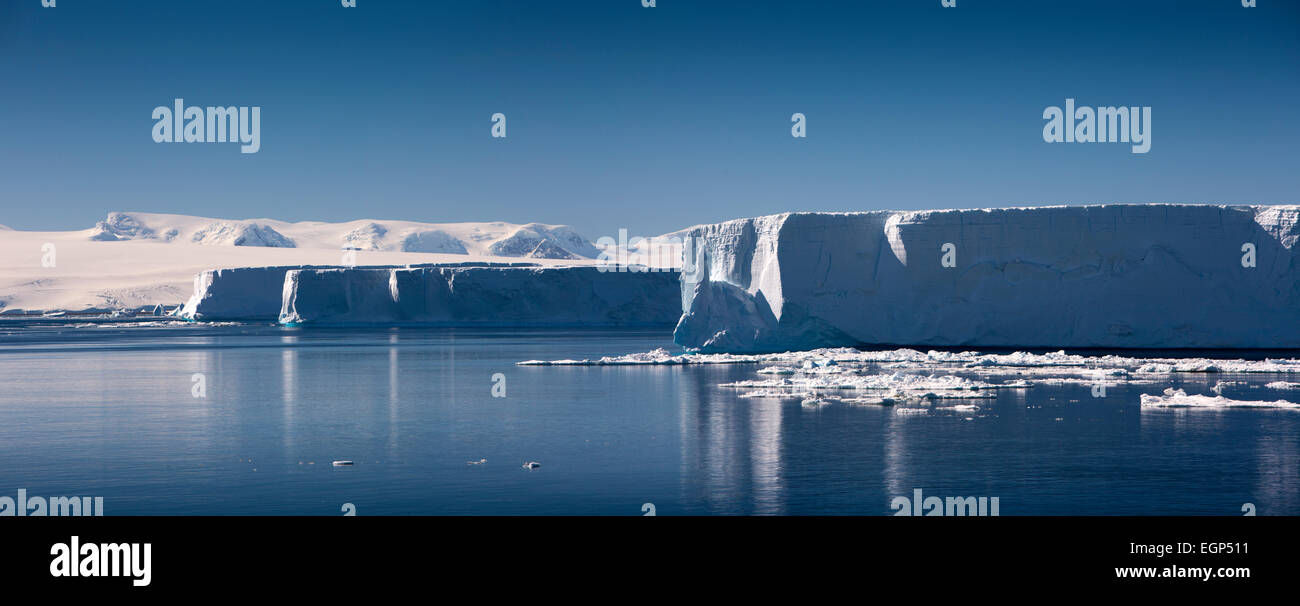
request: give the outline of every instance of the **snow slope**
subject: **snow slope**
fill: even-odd
[[[1300,274],[1295,246],[1300,207],[1181,205],[1156,204],[853,213],[792,213],[700,226],[687,230],[696,266],[683,269],[683,315],[675,332],[676,343],[699,351],[754,352],[868,344],[1154,348],[1300,348]],[[1256,267],[1243,267],[1244,244],[1254,245]],[[956,266],[943,266],[948,243]]]
[[[399,324],[531,326],[671,326],[680,315],[677,272],[603,272],[592,266],[570,267],[447,267],[306,269],[289,271],[285,278],[280,322],[288,324]]]
[[[113,213],[89,230],[50,232],[0,230],[0,312],[96,311],[178,306],[191,296],[196,275],[208,270],[245,267],[290,266],[336,266],[344,263],[342,248],[360,249],[347,261],[360,265],[393,265],[470,262],[518,261],[497,256],[490,248],[497,242],[527,240],[527,234],[550,234],[559,242],[569,236],[565,227],[493,223],[429,224],[412,222],[363,220],[344,223],[289,223],[271,220],[228,220],[148,213]],[[532,257],[527,261],[543,265],[581,265],[595,263],[585,258],[549,259]],[[54,267],[45,267],[46,245],[53,245]],[[510,240],[521,231],[526,235]]]

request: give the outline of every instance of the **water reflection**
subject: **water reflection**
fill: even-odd
[[[907,452],[907,445],[904,433],[904,427],[909,417],[891,410],[883,425],[884,431],[884,462],[883,477],[885,489],[885,495],[890,498],[894,496],[911,494],[911,487],[905,487],[904,479],[908,473],[906,468]]]
[[[1261,437],[1256,443],[1256,482],[1254,490],[1258,515],[1292,515],[1300,509],[1300,447],[1294,435],[1286,436],[1270,436]]]
[[[782,514],[782,498],[783,492],[781,454],[782,447],[781,434],[783,407],[780,401],[768,399],[759,399],[749,407],[750,421],[749,433],[754,507],[754,513],[763,514]]]
[[[387,452],[390,459],[395,458],[397,449],[398,437],[399,432],[398,413],[399,391],[398,387],[399,367],[399,336],[395,329],[389,336],[388,365],[388,431]]]
[[[1002,514],[1238,514],[1241,503],[1254,502],[1261,516],[1300,512],[1300,413],[1268,410],[1192,411],[1139,410],[1140,387],[1115,387],[1106,398],[1081,397],[1075,384],[999,392],[997,401],[980,401],[980,414],[937,410],[909,416],[888,408],[830,405],[810,412],[791,400],[743,398],[717,385],[754,376],[754,366],[515,368],[518,359],[584,358],[601,353],[653,349],[656,337],[550,332],[284,330],[276,328],[211,328],[216,339],[179,338],[149,347],[138,341],[123,349],[111,335],[79,335],[79,351],[64,351],[55,335],[47,352],[0,352],[0,458],[24,461],[5,470],[7,483],[45,489],[51,478],[65,478],[83,490],[112,497],[113,513],[305,513],[303,502],[330,503],[370,498],[367,513],[630,514],[650,500],[661,514],[889,514],[889,498],[920,488],[933,495],[989,495],[1002,497]],[[510,376],[510,399],[491,399],[489,377],[500,370]],[[190,378],[206,374],[208,399],[192,398]],[[336,472],[327,465],[332,457],[358,460],[355,469]],[[537,473],[519,469],[521,457],[544,463]],[[85,460],[116,460],[115,466],[85,466]],[[142,481],[158,490],[141,497]]]
[[[799,413],[798,407],[792,409],[780,400],[763,398],[737,399],[733,394],[716,390],[713,373],[703,371],[708,377],[679,380],[678,415],[680,446],[679,482],[684,501],[703,501],[710,513],[780,514],[785,512],[784,416],[790,412]]]
[[[290,458],[294,458],[295,448],[296,411],[298,399],[298,355],[297,345],[299,337],[293,334],[285,334],[280,337],[281,348],[281,367],[283,403],[283,439],[286,455]]]

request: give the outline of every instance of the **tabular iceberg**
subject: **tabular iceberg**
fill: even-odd
[[[677,271],[641,272],[602,271],[594,266],[555,267],[443,267],[306,269],[289,271],[285,277],[280,323],[352,325],[400,324],[503,326],[672,326],[681,314]]]
[[[286,272],[292,269],[299,269],[303,266],[268,266],[260,267],[217,269],[201,272],[195,277],[193,294],[180,310],[178,316],[191,320],[217,321],[232,320],[275,320],[281,305],[283,286]]]
[[[699,351],[760,352],[835,346],[884,345],[1152,348],[1300,348],[1300,282],[1295,245],[1299,232],[1300,206],[1229,206],[1152,204],[859,213],[791,213],[699,226],[684,233],[692,238],[682,282],[682,316],[674,333],[677,344]]]
[[[215,269],[202,272],[195,276],[193,294],[176,315],[189,320],[214,321],[276,321],[282,308],[287,273],[294,270],[324,269],[331,266],[294,265]],[[465,262],[461,263],[411,265],[407,267],[537,267],[532,263],[504,263]],[[365,266],[356,269],[393,269],[393,266]]]

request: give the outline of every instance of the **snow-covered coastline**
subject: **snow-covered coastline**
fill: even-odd
[[[0,231],[0,315],[171,310],[191,320],[287,319],[290,323],[344,322],[357,324],[489,322],[551,324],[658,324],[677,313],[674,341],[690,351],[729,353],[801,350],[832,346],[1030,347],[1166,349],[1300,349],[1300,265],[1295,244],[1300,237],[1300,206],[1244,206],[1124,204],[963,210],[790,213],[697,226],[669,234],[686,238],[680,284],[672,293],[661,286],[677,274],[600,276],[551,285],[546,280],[579,276],[608,260],[608,237],[594,243],[563,225],[495,223],[444,224],[362,220],[339,223],[232,220],[143,213],[111,213],[91,229],[68,232]],[[390,283],[398,270],[453,267],[506,268],[520,263],[542,270],[524,284],[512,280],[528,272],[463,271],[463,277],[492,275],[461,295],[478,306],[472,311],[410,307],[420,288],[399,295]],[[386,272],[376,308],[346,299],[346,311],[287,280],[292,272],[334,271],[352,279],[372,268]],[[585,309],[572,295],[587,291],[598,304]],[[423,281],[421,287],[449,290],[451,282]],[[533,303],[531,297],[551,297],[553,305]],[[655,244],[656,249],[678,251],[675,244]],[[619,312],[600,308],[613,300]],[[283,307],[290,294],[296,308]]]
[[[566,226],[496,222],[435,224],[404,221],[359,220],[342,223],[308,222],[292,223],[267,219],[232,220],[162,214],[113,212],[90,229],[68,231],[0,230],[0,315],[64,312],[71,314],[115,313],[151,310],[160,304],[172,311],[193,296],[195,278],[206,271],[238,268],[361,265],[402,265],[510,262],[524,261],[540,265],[594,265],[598,251],[587,239]]]

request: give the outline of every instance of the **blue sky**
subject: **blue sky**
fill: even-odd
[[[42,8],[39,0],[3,0],[0,12],[0,222],[20,229],[81,229],[115,210],[294,220],[534,221],[571,224],[593,239],[625,227],[634,235],[655,235],[693,224],[793,210],[909,209],[1103,202],[1297,203],[1300,189],[1300,2],[1266,0],[1244,9],[1238,0],[1059,1],[962,0],[952,9],[935,0],[815,2],[663,0],[646,9],[637,0],[412,2],[360,0],[354,9],[333,0],[57,0],[57,8]],[[188,104],[261,106],[261,151],[247,155],[231,144],[158,144],[151,139],[152,109],[181,96]],[[1049,144],[1042,141],[1043,109],[1071,97],[1080,105],[1152,106],[1151,152],[1135,155],[1123,144]],[[492,139],[490,115],[507,114],[508,138]],[[807,139],[789,136],[793,112],[808,116]]]

